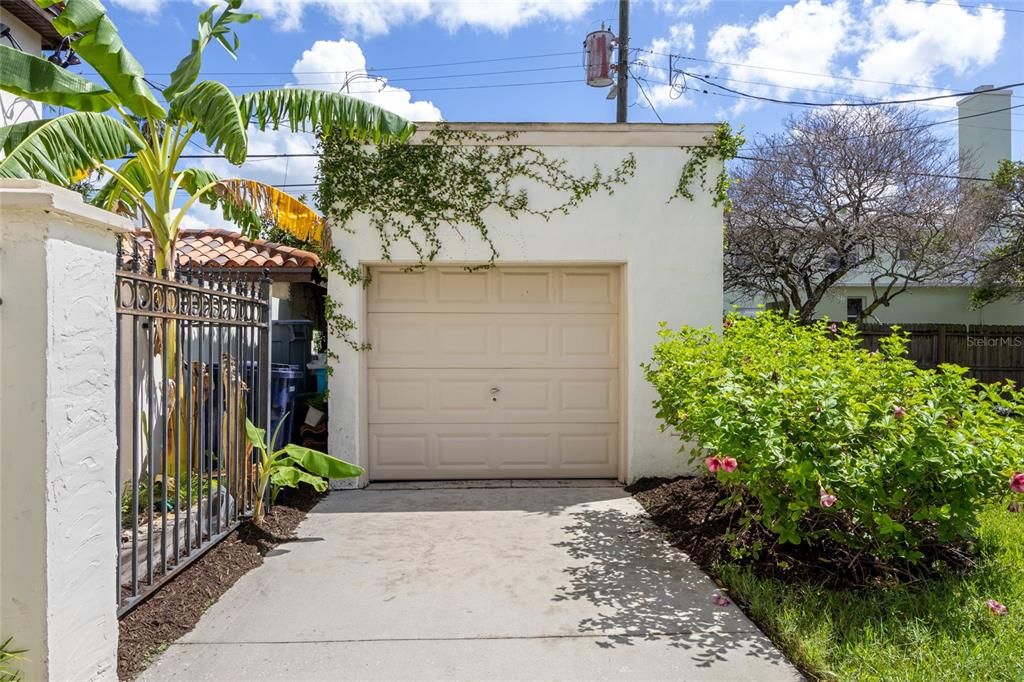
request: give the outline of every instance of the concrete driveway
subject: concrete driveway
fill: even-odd
[[[704,573],[664,543],[641,509],[620,487],[602,482],[502,482],[477,488],[397,485],[331,493],[299,527],[300,540],[279,546],[262,566],[245,575],[202,618],[195,630],[170,647],[141,678],[145,680],[474,680],[495,679],[566,680],[787,680],[801,677],[736,606],[715,606],[716,587]]]

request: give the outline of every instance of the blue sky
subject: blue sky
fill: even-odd
[[[647,102],[633,85],[629,120],[677,122],[727,121],[744,127],[749,136],[778,130],[785,118],[803,109],[680,88],[684,78],[677,74],[669,87],[669,53],[681,56],[673,65],[736,90],[784,99],[818,101],[924,96],[1024,80],[1024,0],[1008,0],[962,8],[953,0],[909,0],[761,2],[690,0],[634,0],[631,16],[634,73],[647,79]],[[604,20],[615,27],[618,2],[582,0],[376,0],[248,0],[243,9],[262,12],[263,19],[238,28],[242,44],[237,63],[213,45],[208,51],[203,71],[240,91],[289,83],[337,90],[348,74],[369,68],[388,82],[356,79],[349,90],[413,119],[464,121],[613,121],[615,103],[583,82],[581,41]],[[171,0],[108,0],[124,40],[158,83],[183,55],[195,31],[195,17],[205,3]],[[273,183],[312,182],[314,163],[311,159],[252,161],[246,172]],[[254,136],[253,153],[304,151],[309,148],[309,138],[284,134]],[[923,107],[921,112],[935,120],[955,117],[954,98]],[[1015,158],[1024,158],[1024,107],[1013,116]],[[955,125],[936,128],[955,139]],[[1024,88],[1018,88],[1013,104],[1024,103]],[[698,83],[687,77],[687,88]]]

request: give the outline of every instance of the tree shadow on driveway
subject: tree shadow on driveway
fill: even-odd
[[[711,600],[719,591],[713,582],[681,552],[666,543],[655,526],[645,515],[625,512],[619,509],[594,508],[570,512],[570,521],[564,530],[569,539],[554,544],[567,552],[574,561],[565,570],[568,580],[553,597],[553,601],[584,600],[597,608],[598,615],[583,619],[578,626],[580,634],[606,634],[595,641],[598,647],[632,646],[637,640],[661,640],[669,646],[692,651],[692,658],[699,667],[710,667],[740,653],[782,666],[786,664],[785,658],[742,613],[736,605],[718,606]]]

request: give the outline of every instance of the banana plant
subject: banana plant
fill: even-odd
[[[283,416],[277,426],[270,441],[266,441],[266,431],[256,426],[246,418],[246,432],[249,441],[260,453],[254,498],[254,521],[257,526],[262,525],[265,513],[264,504],[269,486],[271,501],[275,500],[282,487],[298,487],[299,483],[307,483],[319,492],[325,492],[328,486],[326,479],[341,479],[358,477],[365,472],[362,468],[313,449],[293,444],[288,444],[272,453],[271,448],[276,442],[281,428],[285,421]]]
[[[238,12],[243,0],[228,0],[199,13],[197,36],[170,76],[170,83],[160,92],[125,46],[100,0],[35,0],[40,7],[64,6],[52,23],[82,60],[94,69],[102,83],[88,80],[44,59],[0,45],[0,89],[69,112],[52,118],[0,127],[0,178],[35,178],[66,186],[97,170],[110,178],[92,201],[105,209],[137,218],[154,236],[156,268],[172,275],[176,265],[176,243],[185,215],[198,202],[218,209],[246,233],[254,236],[265,222],[271,222],[305,240],[322,241],[328,238],[320,217],[301,201],[271,186],[250,179],[221,178],[202,168],[181,166],[183,152],[198,134],[209,150],[237,166],[247,159],[249,130],[339,131],[362,142],[406,140],[415,130],[412,123],[380,107],[337,93],[301,88],[275,88],[236,95],[220,81],[199,80],[204,50],[214,40],[235,59],[240,40],[232,27],[258,18],[259,14]],[[179,190],[189,197],[178,207],[174,202]]]

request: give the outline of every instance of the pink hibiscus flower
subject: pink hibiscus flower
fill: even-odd
[[[735,458],[731,457],[726,457],[721,460],[721,468],[728,473],[730,473],[736,470],[738,466],[738,462]]]
[[[705,464],[708,470],[713,473],[717,472],[722,466],[721,460],[717,457],[712,456],[705,459]]]
[[[1003,604],[994,599],[990,599],[986,601],[986,605],[989,611],[996,615],[1006,615],[1008,612],[1008,608]]]
[[[824,508],[829,508],[833,506],[837,501],[837,497],[829,493],[822,488],[820,491],[820,499],[819,497],[820,505]]]
[[[896,406],[893,411],[893,417],[898,420],[903,419],[906,415],[906,411],[904,407],[900,406]]]
[[[1019,472],[1021,473],[1016,473],[1012,476],[1010,486],[1011,491],[1018,493],[1024,493],[1024,472]]]

